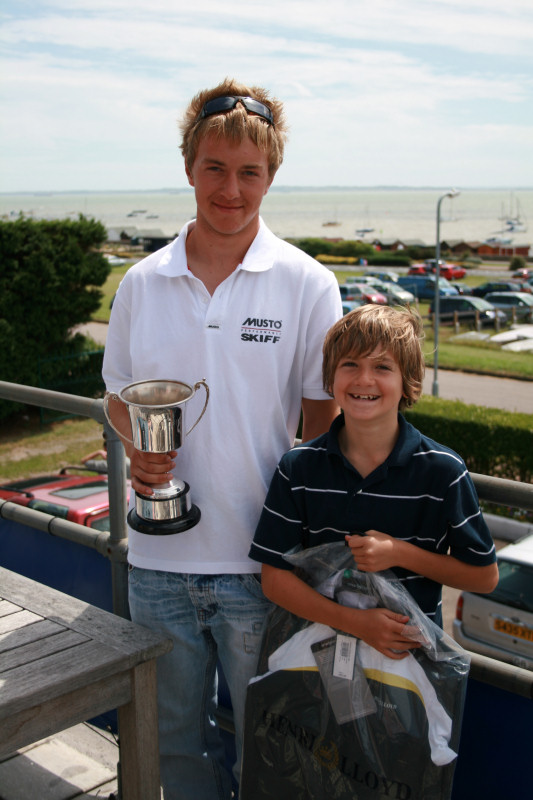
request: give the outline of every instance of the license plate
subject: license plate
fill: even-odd
[[[503,619],[496,618],[494,621],[494,629],[499,632],[503,633],[518,639],[521,639],[533,642],[533,629],[523,625],[519,625]]]

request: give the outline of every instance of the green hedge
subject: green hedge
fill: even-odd
[[[405,413],[406,418],[424,434],[453,449],[461,455],[471,472],[526,482],[533,482],[533,415],[506,411],[478,406],[424,395],[417,404]]]
[[[0,221],[0,374],[3,380],[21,384],[36,385],[41,377],[43,387],[69,377],[72,364],[62,356],[77,356],[87,348],[84,336],[72,334],[72,329],[82,323],[88,322],[100,305],[102,294],[100,287],[105,283],[111,268],[99,249],[106,239],[106,231],[102,223],[79,216],[78,220],[37,221],[21,217],[15,221]],[[17,407],[6,401],[0,401],[0,419],[9,415]],[[46,379],[39,375],[39,365],[47,358]]]

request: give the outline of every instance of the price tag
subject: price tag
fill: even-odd
[[[343,634],[337,634],[333,670],[333,676],[352,680],[354,676],[355,660],[357,639]]]

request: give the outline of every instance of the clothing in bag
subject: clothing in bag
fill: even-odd
[[[357,607],[385,607],[409,617],[408,629],[422,645],[402,661],[388,658],[361,641],[326,626],[306,621],[278,607],[272,612],[263,643],[257,677],[249,683],[246,706],[241,800],[439,800],[450,798],[469,668],[469,656],[426,616],[392,573],[365,573],[355,570],[353,558],[342,542],[315,547],[287,557],[315,589],[342,604]]]

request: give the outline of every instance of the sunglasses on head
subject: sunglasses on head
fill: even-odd
[[[203,107],[198,118],[200,120],[212,115],[226,112],[234,109],[239,102],[243,105],[247,112],[259,116],[264,119],[274,127],[273,115],[271,109],[261,102],[249,97],[239,96],[223,96],[212,99],[206,102]]]

